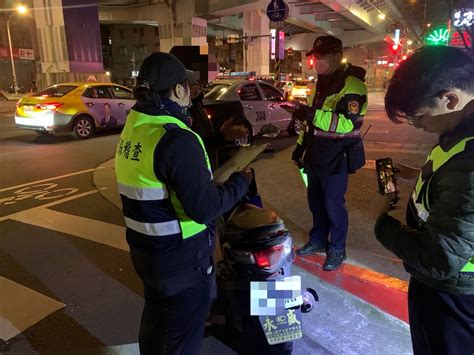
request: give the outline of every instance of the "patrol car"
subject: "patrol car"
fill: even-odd
[[[213,120],[222,119],[227,119],[233,116],[240,116],[249,129],[251,137],[257,135],[265,125],[272,125],[278,127],[281,131],[288,130],[291,135],[297,134],[297,129],[290,113],[280,106],[293,105],[287,101],[286,102],[284,93],[266,81],[247,79],[224,78],[215,80],[207,89],[207,92],[204,97],[203,103],[209,119]],[[240,109],[241,113],[236,111]]]
[[[15,115],[15,122],[18,128],[33,130],[39,134],[50,134],[63,131],[70,132],[78,139],[90,138],[97,129],[111,129],[123,126],[129,112],[135,101],[132,91],[120,85],[109,83],[88,83],[80,82],[54,85],[42,91],[25,96],[17,104]]]

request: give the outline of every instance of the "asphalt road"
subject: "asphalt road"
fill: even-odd
[[[130,263],[125,241],[115,236],[122,231],[123,221],[119,210],[101,197],[93,183],[93,169],[113,156],[118,137],[117,133],[104,133],[85,141],[76,141],[71,136],[41,137],[32,132],[18,130],[14,127],[11,115],[0,113],[0,284],[4,289],[0,301],[14,302],[16,312],[21,313],[26,305],[38,308],[29,319],[18,319],[18,323],[10,324],[11,332],[19,334],[7,342],[0,341],[0,353],[23,354],[46,353],[72,353],[72,349],[93,349],[116,345],[136,343],[140,312],[143,302],[141,285]],[[280,137],[270,141],[276,153],[264,157],[255,164],[261,194],[268,206],[276,209],[293,230],[297,244],[304,243],[310,224],[304,189],[289,159],[295,139],[284,134]],[[347,200],[351,218],[348,253],[351,261],[402,278],[406,277],[399,262],[376,243],[371,230],[373,223],[368,216],[371,194],[376,190],[375,171],[367,167],[351,177]],[[434,140],[432,136],[420,133],[405,125],[395,126],[387,121],[379,104],[375,103],[369,112],[365,125],[373,124],[366,138],[368,160],[390,155],[396,161],[403,161],[414,165],[421,164]],[[304,342],[298,343],[295,353],[345,353],[332,343],[317,342],[309,334],[317,333],[312,327]],[[393,354],[406,353],[400,349],[396,350],[396,344],[407,344],[407,329],[395,322],[394,331],[378,337],[382,347],[393,342]],[[206,337],[204,353],[228,354],[223,344]],[[384,326],[377,317],[372,331],[375,336],[384,332]],[[409,194],[410,185],[401,185],[403,199]],[[375,344],[375,340],[365,349],[362,343],[357,353],[366,352]],[[337,290],[329,290],[327,298],[335,297]],[[349,337],[345,340],[349,346],[353,340]],[[136,345],[131,345],[130,352],[136,351]],[[361,311],[350,309],[356,315]],[[402,217],[403,209],[396,213]],[[26,294],[23,300],[18,294]],[[333,333],[327,328],[326,335]],[[84,354],[94,351],[80,351]]]

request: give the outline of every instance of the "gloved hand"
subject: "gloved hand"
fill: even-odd
[[[308,108],[306,105],[298,105],[294,111],[293,114],[293,118],[298,121],[303,122],[307,121],[309,119],[309,115]]]
[[[292,159],[299,168],[303,168],[303,164],[302,159],[305,151],[305,147],[299,144],[297,144],[295,149],[292,154]]]

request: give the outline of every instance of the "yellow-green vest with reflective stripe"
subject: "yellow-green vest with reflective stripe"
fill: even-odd
[[[346,77],[344,86],[341,91],[326,98],[321,108],[316,110],[313,121],[313,125],[318,129],[314,134],[324,137],[334,137],[341,138],[353,136],[357,136],[361,133],[357,130],[354,130],[354,126],[353,122],[342,114],[338,114],[334,112],[340,100],[346,95],[351,94],[355,94],[367,97],[367,86],[359,79],[350,75]],[[317,82],[312,89],[311,93],[308,98],[308,105],[312,107],[317,89]],[[366,114],[367,108],[367,100],[359,110],[359,114],[362,116]]]
[[[155,220],[145,223],[135,219],[125,216],[125,220],[127,227],[142,234],[154,236],[164,236],[176,234],[181,234],[184,240],[205,230],[207,226],[197,223],[187,216],[175,192],[157,178],[154,171],[154,155],[156,146],[167,131],[165,125],[172,124],[177,126],[181,129],[188,130],[194,134],[200,143],[207,162],[207,166],[210,172],[210,163],[201,138],[196,134],[184,123],[178,119],[170,116],[151,116],[132,110],[128,117],[117,147],[115,158],[115,169],[119,193],[127,198],[121,200],[125,204],[128,198],[139,204],[147,202],[146,208],[150,208],[150,201],[160,201],[160,206],[168,206],[167,215],[175,217],[164,220]]]
[[[422,224],[426,222],[429,216],[430,205],[429,204],[429,195],[428,191],[431,179],[437,170],[438,170],[452,158],[458,154],[464,152],[467,142],[474,139],[474,137],[467,137],[455,144],[450,150],[446,152],[438,145],[433,148],[427,159],[427,164],[432,164],[432,174],[424,180],[421,171],[411,197],[411,204],[415,207],[419,223]],[[462,269],[461,272],[465,272],[474,273],[474,255]]]

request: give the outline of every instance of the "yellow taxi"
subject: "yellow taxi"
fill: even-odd
[[[15,116],[15,122],[17,127],[36,131],[39,134],[52,134],[56,132],[71,132],[76,138],[81,139],[89,138],[96,130],[105,129],[111,129],[123,126],[129,112],[135,101],[132,91],[124,86],[111,83],[85,83],[67,83],[54,85],[42,91],[28,95],[18,101]]]

